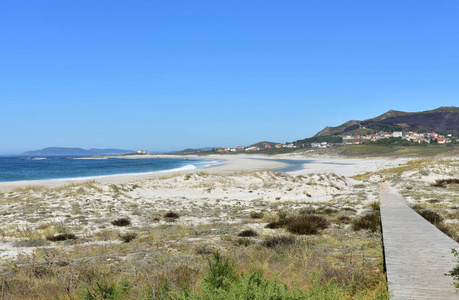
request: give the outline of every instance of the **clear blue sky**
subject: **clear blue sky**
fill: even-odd
[[[379,115],[388,110],[419,111],[445,106],[459,106],[459,0],[433,1],[345,1],[309,0],[287,1],[254,0],[202,1],[197,0],[151,1],[66,1],[6,0],[0,2],[0,154],[10,154],[52,146],[95,148],[116,147],[136,150],[139,146],[152,151],[177,150],[188,147],[247,145],[262,140],[284,142],[312,136],[327,125],[336,126],[350,119],[365,119]]]

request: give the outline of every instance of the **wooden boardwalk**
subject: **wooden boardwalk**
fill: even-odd
[[[453,278],[449,274],[455,265],[454,257],[450,249],[455,248],[459,250],[459,244],[444,234],[433,225],[420,216],[406,204],[405,199],[388,185],[384,183],[380,191],[382,228],[387,277],[389,284],[389,290],[392,295],[392,299],[459,299],[459,293],[454,286]]]

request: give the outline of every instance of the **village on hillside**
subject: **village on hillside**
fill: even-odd
[[[436,132],[425,132],[425,133],[410,131],[405,132],[399,131],[392,132],[380,131],[376,133],[364,135],[354,135],[350,134],[346,135],[339,135],[338,137],[342,138],[342,141],[333,143],[324,141],[322,142],[313,142],[309,144],[302,144],[286,143],[282,144],[278,143],[277,144],[266,142],[267,143],[262,142],[251,146],[239,146],[234,148],[228,147],[222,147],[212,150],[217,153],[229,153],[254,152],[268,149],[297,148],[303,148],[307,147],[316,148],[326,148],[331,147],[334,145],[353,145],[366,144],[372,142],[376,142],[380,140],[392,138],[398,138],[405,141],[422,144],[422,143],[431,144],[435,143],[440,144],[445,144],[457,141],[457,138],[450,134],[443,135]]]
[[[239,146],[235,148],[232,148],[224,147],[216,149],[215,152],[219,153],[230,152],[252,152],[261,150],[266,149],[277,148],[275,149],[286,148],[296,148],[296,146],[292,143],[287,143],[283,144],[277,143],[278,144],[265,143],[264,145],[260,146]]]
[[[410,131],[407,132],[397,131],[391,133],[383,131],[381,131],[374,134],[362,135],[346,135],[342,136],[343,140],[341,144],[346,145],[357,145],[366,143],[371,142],[375,142],[379,140],[391,138],[400,138],[403,140],[409,141],[417,143],[435,143],[442,144],[451,143],[453,138],[453,134],[448,134],[445,136],[435,132],[423,133],[416,132]],[[311,148],[324,148],[331,147],[332,143],[323,142],[319,143],[311,143]]]

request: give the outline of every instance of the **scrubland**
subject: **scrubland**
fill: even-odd
[[[279,172],[264,171],[251,173],[238,173],[223,175],[202,173],[174,175],[169,177],[145,179],[123,184],[103,184],[92,181],[55,188],[33,186],[0,193],[1,282],[2,299],[264,299],[268,296],[279,299],[388,299],[386,280],[384,276],[378,201],[378,183],[374,180],[357,181],[332,173],[321,174],[291,175]]]

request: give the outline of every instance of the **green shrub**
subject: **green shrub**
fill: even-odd
[[[342,216],[339,216],[337,220],[338,220],[339,223],[346,224],[350,224],[352,222],[352,218],[348,216],[344,215],[340,215]]]
[[[258,234],[255,230],[251,229],[247,229],[242,231],[238,234],[238,236],[243,237],[251,237],[258,236]]]
[[[278,221],[274,221],[269,223],[264,227],[272,229],[283,228],[286,224],[285,220],[280,220]]]
[[[329,227],[330,223],[325,217],[316,215],[301,215],[287,220],[286,228],[289,232],[302,235],[314,235],[320,233],[318,232]]]
[[[452,249],[452,252],[456,259],[456,261],[457,265],[455,266],[453,270],[451,270],[451,274],[454,278],[456,282],[455,285],[458,289],[459,287],[459,251],[456,249]]]
[[[330,215],[338,212],[338,210],[330,207],[321,207],[318,209],[318,213],[323,214]]]
[[[371,231],[372,232],[379,232],[381,229],[381,223],[380,216],[379,212],[373,212],[362,216],[354,220],[353,225],[353,230],[358,231],[362,229]]]
[[[137,238],[137,234],[132,232],[128,232],[130,233],[127,233],[120,235],[120,238],[123,242],[128,243]]]
[[[455,178],[451,179],[445,179],[435,180],[437,181],[433,184],[431,184],[431,186],[436,187],[440,187],[444,188],[449,184],[459,184],[459,179]]]
[[[445,234],[453,238],[454,238],[454,233],[449,226],[442,222],[434,224],[437,228]]]
[[[245,237],[240,237],[234,240],[234,244],[238,246],[248,246],[255,243],[252,239]]]
[[[167,212],[164,216],[164,218],[169,219],[176,219],[180,218],[180,215],[178,213],[170,211],[171,212]]]
[[[330,222],[323,216],[312,214],[308,214],[308,211],[303,211],[298,215],[277,221],[271,222],[266,225],[266,228],[276,229],[279,228],[286,228],[287,231],[297,234],[304,235],[318,234],[322,230],[327,228],[330,226]]]
[[[263,218],[264,214],[263,212],[257,212],[253,211],[251,212],[250,213],[250,217],[253,219],[259,219]]]
[[[345,207],[343,208],[342,209],[342,210],[347,211],[353,212],[357,212],[357,210],[353,208],[349,207]]]
[[[268,248],[274,248],[291,245],[297,242],[297,238],[295,236],[291,235],[273,235],[275,236],[271,236],[265,237],[263,241],[262,240],[262,245]]]
[[[125,281],[118,283],[109,282],[105,279],[101,280],[97,280],[92,286],[87,287],[82,299],[88,300],[109,299],[117,300],[115,299],[126,299],[122,296],[127,294],[130,288],[130,284]]]
[[[232,300],[236,299],[243,300],[294,300],[305,299],[324,300],[347,299],[379,299],[389,299],[387,292],[380,292],[372,295],[372,291],[364,289],[357,293],[351,286],[347,286],[339,283],[334,279],[323,282],[319,280],[313,280],[312,285],[306,290],[301,290],[295,286],[290,287],[276,279],[272,281],[265,278],[260,270],[253,270],[248,273],[238,276],[234,276],[233,268],[229,261],[220,257],[216,258],[215,253],[209,264],[209,270],[206,277],[205,284],[201,286],[201,290],[197,292],[183,290],[175,297],[169,293],[170,296],[163,299],[223,300]],[[212,279],[213,284],[209,284],[209,275]],[[155,299],[162,299],[164,298],[152,298]]]
[[[220,289],[228,289],[231,284],[235,279],[233,266],[228,258],[223,258],[219,252],[217,251],[212,253],[212,257],[208,260],[208,264],[209,268],[204,279],[205,286],[211,290]]]
[[[378,212],[380,211],[380,203],[379,201],[375,201],[370,203],[370,207],[371,207],[373,211]]]
[[[125,217],[121,218],[119,218],[111,222],[112,225],[121,227],[126,226],[132,225],[131,224],[131,220],[129,218]]]
[[[425,219],[431,223],[435,225],[439,223],[443,222],[443,217],[436,212],[433,211],[428,209],[420,209],[422,210],[417,210],[418,214],[419,214]]]
[[[425,219],[436,227],[445,234],[457,241],[459,241],[459,237],[448,225],[443,222],[444,220],[442,216],[436,212],[428,209],[423,209],[420,205],[416,204],[410,207],[414,210]]]
[[[306,299],[306,293],[303,292],[297,289],[290,290],[287,285],[280,283],[277,281],[271,281],[263,277],[262,273],[256,270],[238,277],[229,290],[221,290],[213,291],[205,290],[203,291],[204,297],[198,297],[198,299],[227,300],[239,299],[256,300],[263,300],[270,299],[275,300],[302,299]]]
[[[77,239],[76,235],[72,233],[58,233],[60,234],[49,235],[51,236],[46,236],[46,238],[48,241],[52,241],[54,242],[59,241],[72,240]]]

